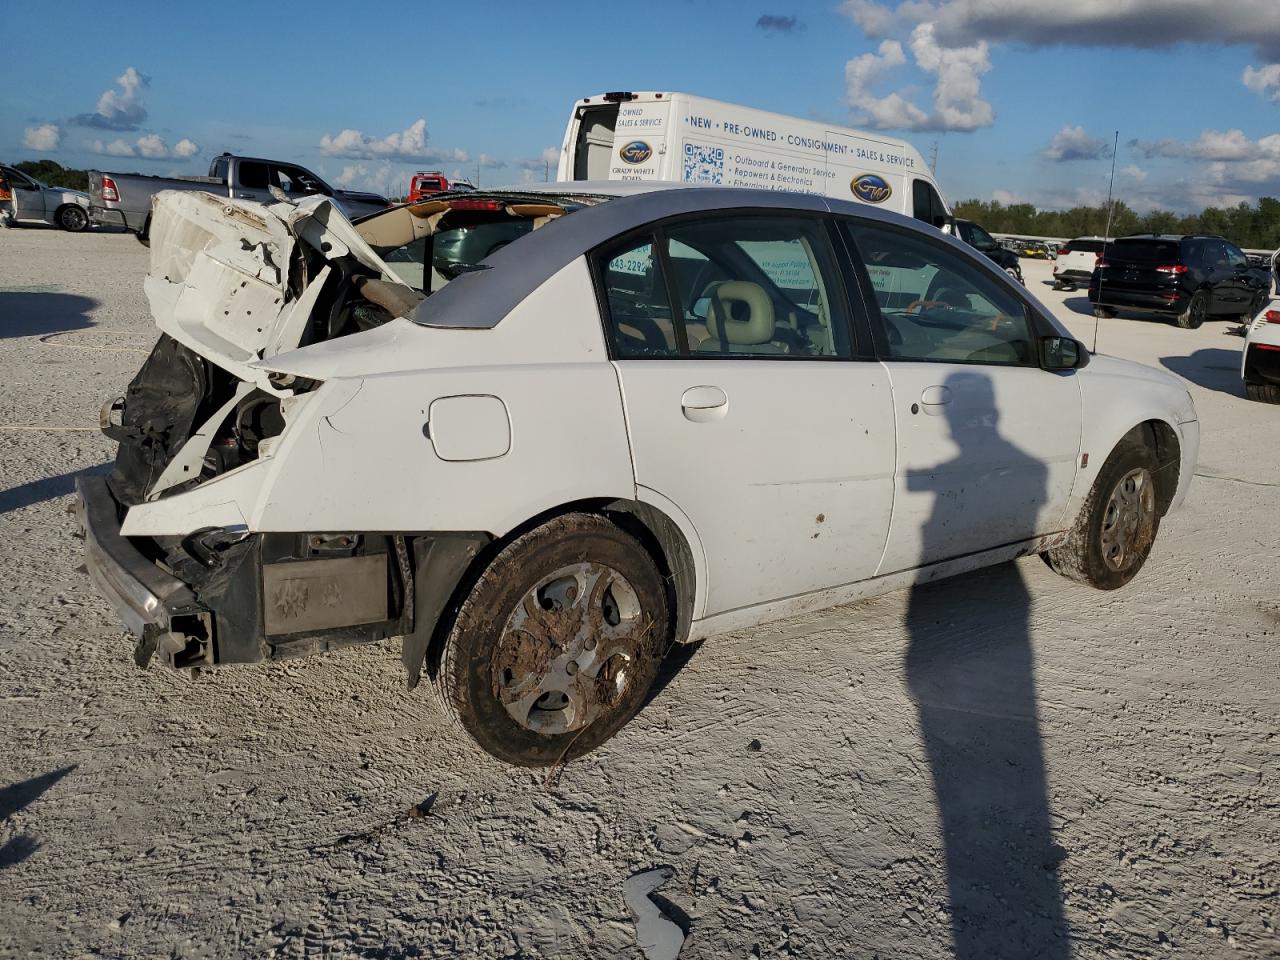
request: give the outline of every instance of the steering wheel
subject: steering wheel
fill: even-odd
[[[917,313],[926,308],[950,308],[951,304],[938,300],[919,299],[912,302],[906,307],[904,312],[909,313]]]

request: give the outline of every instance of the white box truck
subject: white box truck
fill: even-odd
[[[681,93],[661,92],[613,92],[576,101],[562,145],[557,180],[663,180],[805,192],[881,206],[946,229],[952,215],[927,165],[914,147],[902,140]]]

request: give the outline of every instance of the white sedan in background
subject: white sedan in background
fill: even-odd
[[[163,336],[124,396],[103,407],[104,430],[120,443],[113,475],[78,481],[90,574],[137,638],[136,656],[188,667],[263,661],[400,635],[411,686],[425,670],[459,723],[490,754],[512,764],[545,765],[595,749],[639,710],[668,647],[1038,552],[1061,574],[1105,590],[1125,585],[1146,562],[1162,517],[1185,497],[1196,460],[1200,429],[1190,395],[1171,374],[1086,352],[1030,293],[975,250],[914,220],[851,202],[799,194],[677,185],[578,182],[434,197],[351,224],[325,199],[263,206],[188,191],[158,195],[146,292]]]
[[[1243,351],[1241,371],[1248,398],[1259,402],[1280,403],[1280,250],[1273,257],[1273,272],[1276,284],[1276,297],[1263,307],[1247,329],[1245,346]]]

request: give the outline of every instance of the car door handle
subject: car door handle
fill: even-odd
[[[921,395],[921,407],[926,414],[936,416],[941,415],[945,412],[945,408],[951,401],[951,391],[946,386],[934,385],[925,388]]]
[[[700,385],[687,388],[680,399],[684,417],[693,422],[706,422],[721,419],[728,413],[728,399],[726,394],[720,387],[709,385]]]

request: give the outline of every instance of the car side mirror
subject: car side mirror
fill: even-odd
[[[1070,338],[1057,336],[1041,337],[1040,344],[1040,356],[1042,368],[1052,371],[1073,369],[1084,366],[1088,361],[1088,353],[1082,343]]]

